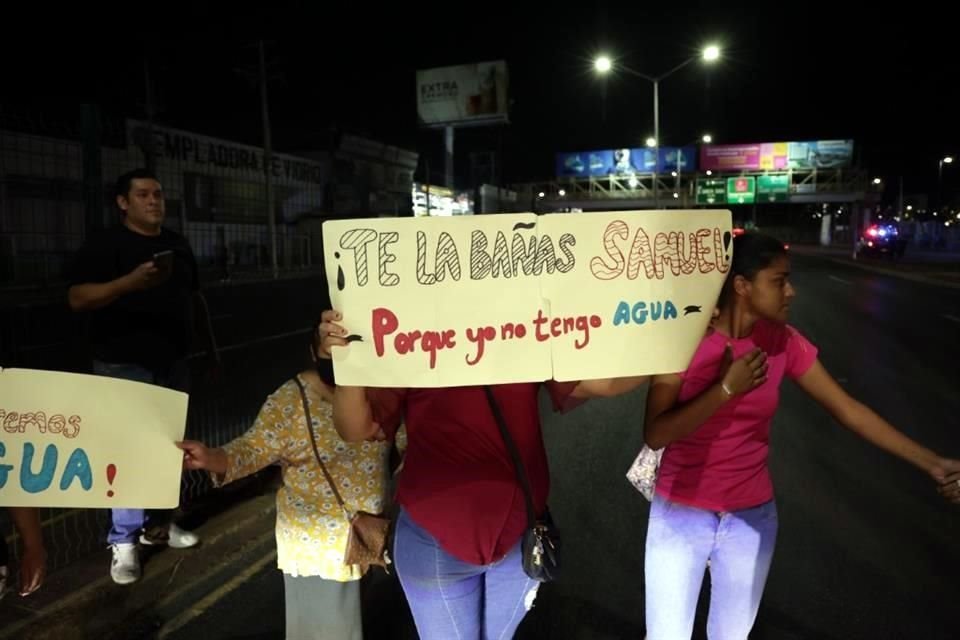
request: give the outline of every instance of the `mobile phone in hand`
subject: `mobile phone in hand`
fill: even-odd
[[[153,262],[158,271],[158,278],[161,282],[167,280],[172,273],[174,253],[171,249],[153,254]]]
[[[153,260],[155,267],[162,271],[167,271],[172,270],[174,253],[172,250],[167,250],[153,254]]]

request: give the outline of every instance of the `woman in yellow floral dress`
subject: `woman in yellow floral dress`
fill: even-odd
[[[250,431],[220,448],[210,448],[198,441],[185,441],[178,445],[184,452],[184,468],[209,470],[218,487],[278,462],[282,465],[283,487],[278,491],[276,533],[279,569],[284,573],[286,613],[286,637],[290,640],[316,638],[362,640],[359,580],[364,573],[360,566],[343,564],[349,528],[347,518],[328,485],[313,452],[297,379],[290,379],[268,397]],[[379,513],[383,511],[389,444],[383,441],[343,442],[332,424],[332,375],[325,382],[317,370],[306,370],[296,376],[305,388],[318,450],[348,509]]]

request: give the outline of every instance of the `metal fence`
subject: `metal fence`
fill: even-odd
[[[324,285],[318,277],[311,275],[302,278],[216,285],[206,290],[223,361],[222,374],[216,379],[208,378],[204,354],[191,357],[192,382],[186,436],[216,446],[235,438],[251,426],[265,397],[307,362],[306,342],[311,326],[320,311],[317,292]],[[0,302],[0,362],[1,366],[89,372],[90,364],[82,318],[70,313],[63,301],[65,294],[62,288],[50,290],[44,301]],[[42,509],[43,532],[51,571],[55,571],[103,547],[110,523],[109,511],[94,509]],[[185,472],[180,502],[187,507],[213,488],[206,473]],[[15,556],[18,551],[18,541],[5,509],[0,508],[0,534],[6,537]]]
[[[145,143],[142,122],[100,116],[93,124],[82,125],[82,118],[51,120],[23,109],[13,112],[8,104],[0,106],[0,289],[42,288],[64,281],[71,257],[91,230],[118,223],[120,214],[114,203],[113,184],[118,176],[136,167],[152,166],[163,184],[167,208],[166,226],[187,236],[202,266],[223,277],[238,277],[272,271],[272,240],[269,227],[265,169],[257,164],[257,148],[153,125]],[[318,161],[276,154],[272,173],[276,229],[277,264],[281,271],[298,271],[315,268],[319,263],[309,236],[298,231],[297,219],[321,212],[324,200],[324,165]]]
[[[324,201],[325,167],[321,161],[275,153],[270,164],[256,147],[99,113],[90,109],[36,110],[0,104],[0,366],[83,372],[91,371],[83,319],[66,309],[64,287],[72,257],[89,233],[119,222],[120,213],[114,202],[113,184],[118,176],[136,167],[152,167],[163,185],[167,212],[166,226],[185,235],[197,258],[206,292],[223,361],[222,375],[216,380],[207,379],[203,357],[191,358],[192,383],[186,436],[216,446],[238,436],[251,425],[263,399],[302,365],[306,358],[305,338],[320,309],[321,265],[315,223]],[[106,509],[42,509],[43,532],[53,572],[104,546],[110,519]],[[180,504],[187,505],[208,494],[212,485],[205,473],[185,473]],[[0,530],[16,555],[18,543],[5,509],[0,508]],[[269,165],[277,231],[270,232],[265,174]],[[274,245],[280,278],[272,278]],[[300,229],[299,220],[311,220]]]

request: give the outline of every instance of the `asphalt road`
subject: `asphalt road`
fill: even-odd
[[[946,639],[960,637],[960,509],[944,504],[923,473],[872,447],[835,423],[822,409],[790,383],[785,383],[774,427],[770,464],[776,488],[780,520],[778,545],[760,614],[752,638],[813,640]],[[811,258],[795,258],[794,283],[799,292],[791,322],[819,347],[821,360],[845,388],[911,436],[945,455],[960,456],[960,292],[881,276]],[[643,638],[643,552],[648,505],[623,477],[642,441],[643,392],[625,397],[591,402],[564,416],[548,415],[544,428],[553,475],[551,508],[564,533],[565,574],[561,581],[542,587],[535,607],[522,626],[517,638],[608,639]],[[275,638],[283,635],[282,579],[275,569],[268,567],[238,587],[173,638]],[[396,584],[380,581],[367,591],[367,635],[372,638],[414,638]],[[694,638],[704,638],[707,586],[706,582]]]

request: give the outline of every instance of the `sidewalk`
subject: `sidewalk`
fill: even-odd
[[[197,548],[185,550],[142,549],[143,578],[131,586],[115,586],[109,575],[110,552],[106,550],[74,563],[49,576],[43,588],[29,598],[19,598],[13,593],[0,601],[0,640],[16,639],[35,640],[113,639],[163,635],[164,630],[182,625],[191,618],[191,609],[244,569],[263,568],[276,561],[275,532],[275,493],[280,479],[276,469],[269,469],[235,486],[213,492],[193,505],[187,518],[190,523],[202,521],[195,529],[203,541]]]
[[[790,250],[793,254],[821,259],[870,272],[926,284],[956,289],[960,289],[960,252],[913,250],[909,247],[903,258],[894,261],[886,258],[865,258],[853,259],[852,247],[842,246],[823,247],[816,245],[791,245]]]

